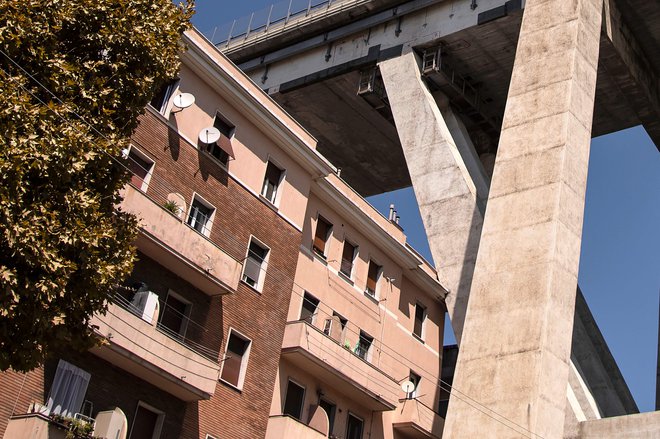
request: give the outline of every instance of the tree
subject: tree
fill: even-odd
[[[0,108],[0,287],[0,370],[28,371],[40,365],[49,353],[65,347],[86,349],[99,342],[90,325],[91,314],[104,312],[116,285],[122,282],[131,272],[136,250],[131,245],[137,235],[137,220],[119,209],[120,190],[129,179],[120,157],[151,95],[176,75],[179,68],[180,35],[188,27],[193,10],[193,0],[176,6],[169,0],[0,0],[0,94],[4,103]]]

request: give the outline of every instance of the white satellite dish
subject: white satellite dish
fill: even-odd
[[[202,143],[211,144],[216,142],[220,139],[221,133],[217,128],[213,127],[208,127],[201,130],[199,134],[199,139]]]
[[[402,390],[407,394],[408,394],[412,393],[415,389],[415,385],[412,381],[408,380],[405,380],[401,385]]]
[[[195,96],[190,93],[181,93],[173,98],[173,104],[177,107],[183,109],[190,107],[195,101]]]

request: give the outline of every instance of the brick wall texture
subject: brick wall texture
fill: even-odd
[[[235,181],[213,158],[184,141],[157,116],[147,110],[134,137],[134,146],[156,162],[146,194],[158,203],[164,204],[169,193],[181,193],[189,207],[194,191],[217,209],[209,238],[226,252],[241,262],[245,257],[250,236],[254,236],[270,248],[268,268],[262,291],[258,292],[241,282],[237,290],[227,295],[211,297],[191,286],[152,260],[142,255],[126,285],[142,280],[164,300],[170,288],[192,303],[191,319],[203,325],[204,329],[189,325],[190,337],[218,353],[221,359],[229,332],[233,328],[252,340],[244,384],[240,391],[219,381],[214,396],[208,401],[185,403],[90,354],[65,353],[60,356],[93,374],[86,398],[94,402],[94,411],[120,406],[131,422],[139,399],[165,412],[166,421],[161,438],[205,439],[207,433],[219,438],[264,438],[279,361],[282,339],[302,235],[269,207]],[[1,438],[18,395],[15,413],[25,413],[30,401],[44,402],[58,361],[54,358],[44,366],[26,375],[10,372],[0,373],[0,436]]]

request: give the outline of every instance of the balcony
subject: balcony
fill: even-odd
[[[108,340],[108,344],[90,351],[96,355],[184,401],[196,401],[202,399],[209,399],[214,393],[220,368],[218,363],[219,351],[206,347],[192,339],[171,330],[158,323],[158,306],[155,315],[147,317],[130,302],[117,294],[113,303],[109,305],[106,315],[94,315],[91,324],[98,326],[97,332]],[[195,322],[186,322],[190,327]]]
[[[265,439],[278,439],[285,438],[308,439],[321,439],[329,437],[304,423],[288,415],[277,415],[269,417]]]
[[[392,410],[397,406],[401,391],[397,383],[390,377],[369,362],[364,360],[329,337],[317,328],[304,321],[287,322],[282,348],[282,358],[299,367],[316,377],[327,385],[337,390],[369,410],[380,411]]]
[[[392,423],[393,429],[397,431],[407,438],[412,439],[437,439],[441,438],[444,425],[444,419],[438,414],[421,402],[415,399],[403,400],[395,412]]]
[[[123,191],[124,199],[121,206],[125,211],[135,214],[140,221],[141,229],[136,244],[139,250],[208,295],[226,294],[237,289],[241,270],[241,264],[204,236],[186,224],[183,220],[155,202],[142,192],[128,184]]]
[[[3,439],[65,439],[67,431],[63,426],[57,424],[47,417],[37,413],[32,414],[18,415],[12,416],[9,420]]]

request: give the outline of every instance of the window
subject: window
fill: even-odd
[[[284,406],[283,414],[289,415],[300,420],[302,419],[302,415],[305,392],[305,388],[297,384],[290,379],[288,382]]]
[[[329,336],[333,339],[339,342],[343,342],[343,337],[348,320],[334,311],[332,318],[326,319],[324,325],[324,333]]]
[[[227,165],[229,157],[233,157],[233,150],[231,144],[231,140],[235,131],[235,127],[220,114],[216,114],[213,126],[219,130],[220,134],[220,138],[217,142],[208,144],[207,147],[207,152],[224,165]]]
[[[306,321],[311,324],[313,324],[315,319],[316,314],[319,303],[319,300],[314,297],[306,292],[304,293],[302,307],[301,312],[300,319]]]
[[[165,303],[164,308],[161,313],[160,327],[165,329],[170,335],[179,336],[185,338],[186,333],[192,306],[191,303],[184,299],[173,291],[169,291]]]
[[[72,417],[80,411],[86,392],[91,376],[89,373],[65,361],[60,359],[57,368],[46,406],[48,414],[58,414],[67,417]]]
[[[212,225],[212,218],[215,211],[215,208],[206,202],[197,195],[195,195],[191,204],[190,210],[187,222],[188,225],[202,234],[206,236],[209,236]]]
[[[317,221],[315,235],[313,243],[313,251],[324,259],[326,258],[326,247],[330,234],[332,230],[332,226],[329,222],[319,215],[317,218]]]
[[[143,191],[146,191],[151,177],[154,164],[154,161],[150,159],[144,154],[132,147],[131,147],[128,154],[126,166],[131,174],[131,183],[137,188]]]
[[[369,262],[367,282],[365,293],[373,297],[376,297],[376,289],[378,281],[382,272],[382,267],[374,262],[375,261],[370,260]]]
[[[426,312],[426,308],[417,301],[415,308],[415,316],[414,321],[413,334],[421,340],[423,340],[425,322],[427,313]]]
[[[278,188],[280,184],[283,174],[283,170],[279,168],[270,161],[267,164],[266,172],[263,184],[261,195],[273,204],[276,204],[277,194]]]
[[[243,282],[260,291],[263,285],[263,281],[265,274],[269,252],[268,248],[251,239],[248,249],[248,253],[244,265],[242,278]]]
[[[222,369],[221,376],[221,380],[239,389],[242,388],[250,350],[251,342],[250,340],[242,336],[231,328],[228,339]]]
[[[165,415],[162,411],[158,410],[151,406],[140,401],[137,408],[131,428],[130,437],[132,439],[158,439],[160,436]]]
[[[153,108],[162,114],[165,114],[170,99],[179,82],[177,79],[166,84],[155,94],[150,103]]]
[[[340,272],[349,278],[351,278],[352,271],[353,267],[353,262],[357,252],[357,247],[350,243],[349,241],[345,240],[342,255],[341,265],[340,268]]]
[[[419,384],[421,380],[421,376],[417,374],[411,370],[409,376],[409,381],[413,383],[414,386],[412,392],[411,392],[406,396],[410,399],[416,398],[418,395]]]
[[[346,439],[361,439],[363,431],[363,420],[349,412],[348,416],[347,425]]]
[[[366,361],[370,361],[371,348],[373,341],[373,337],[369,336],[368,334],[361,330],[360,335],[358,342],[355,348],[355,353],[361,358]]]
[[[328,417],[329,423],[329,436],[332,437],[333,433],[334,422],[336,413],[336,405],[322,397],[321,397],[319,401],[319,406],[324,409]]]

